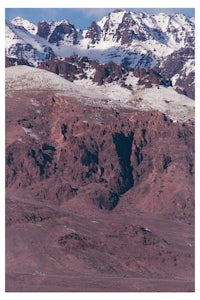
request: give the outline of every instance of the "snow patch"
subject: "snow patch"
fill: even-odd
[[[176,74],[171,78],[172,84],[174,87],[176,83],[176,82],[180,76],[178,73]]]
[[[149,89],[139,90],[133,94],[133,98],[129,101],[130,105],[132,103],[137,109],[148,110],[158,110],[163,113],[169,116],[172,120],[177,121],[185,122],[190,121],[194,121],[194,113],[195,105],[194,101],[187,97],[179,94],[171,87],[166,88],[162,87],[156,88],[158,87],[154,87]],[[135,99],[140,99],[140,101],[135,101]]]

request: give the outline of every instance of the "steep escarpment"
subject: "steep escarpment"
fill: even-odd
[[[111,211],[120,201],[120,197],[130,190],[135,196],[135,202],[138,208],[145,211],[149,209],[166,214],[172,208],[175,217],[184,219],[187,223],[193,216],[193,206],[192,202],[193,196],[194,166],[193,155],[194,135],[192,125],[175,123],[167,116],[157,111],[146,112],[107,108],[82,105],[67,97],[49,97],[41,99],[35,99],[34,105],[30,105],[23,117],[16,114],[14,124],[22,134],[8,145],[6,160],[6,184],[9,189],[15,189],[18,194],[26,193],[43,201],[49,201],[55,203],[62,203],[78,195],[82,187],[94,185],[92,192],[90,189],[91,202]],[[172,188],[176,181],[176,189]],[[136,196],[134,191],[139,191]],[[145,199],[151,195],[150,199]]]

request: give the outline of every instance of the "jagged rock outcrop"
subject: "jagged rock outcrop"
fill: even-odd
[[[8,57],[6,57],[5,60],[5,67],[9,67],[19,65],[25,65],[30,66],[29,62],[26,60],[22,58],[23,59]]]
[[[145,33],[145,31],[141,28],[139,26],[136,21],[132,18],[131,13],[127,12],[128,13],[125,13],[122,19],[122,22],[120,23],[116,32],[117,40],[118,42],[121,38],[121,43],[124,45],[131,44],[133,40],[144,41],[145,41],[149,38],[148,37]],[[133,29],[128,29],[131,28]]]
[[[62,23],[55,27],[55,28],[51,35],[49,37],[49,39],[48,39],[50,43],[56,43],[58,46],[60,41],[66,40],[68,41],[69,39],[72,44],[76,44],[77,42],[77,32],[74,26],[74,25],[69,22],[60,22]]]
[[[163,76],[172,79],[173,85],[179,93],[184,94],[193,99],[195,98],[195,88],[194,81],[195,77],[194,66],[194,49],[187,47],[183,48],[180,48],[182,49],[176,51],[164,59],[157,68],[154,68]],[[186,68],[185,64],[185,59],[187,59],[188,63]]]
[[[48,37],[50,33],[50,29],[51,27],[49,23],[45,21],[40,21],[38,24],[38,28],[37,33],[39,36],[44,38],[47,39],[47,37]]]
[[[94,83],[96,83],[99,85],[103,85],[107,83],[117,83],[121,86],[129,89],[133,89],[130,85],[126,84],[126,79],[129,77],[134,77],[138,78],[137,84],[144,87],[149,88],[155,85],[159,86],[160,85],[167,87],[172,85],[171,79],[166,79],[157,72],[153,70],[148,70],[142,69],[134,70],[129,67],[125,67],[124,65],[120,65],[113,62],[102,64],[95,60],[89,60],[88,57],[82,57],[75,55],[69,57],[58,59],[60,58],[54,58],[48,61],[41,63],[38,67],[45,70],[55,73],[72,82],[75,80],[87,79]]]
[[[100,28],[94,20],[91,25],[87,28],[87,31],[85,37],[91,39],[91,43],[94,44],[99,41],[100,41],[101,28],[100,30]]]
[[[72,23],[66,20],[63,20],[59,22],[53,22],[49,23],[45,21],[42,21],[38,23],[38,28],[37,35],[41,37],[46,39],[50,44],[54,43],[58,46],[61,41],[69,42],[73,44],[77,44],[77,31]]]

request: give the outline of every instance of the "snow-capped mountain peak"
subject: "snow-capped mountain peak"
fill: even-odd
[[[21,59],[25,60],[28,64],[32,65],[37,66],[39,62],[50,59],[55,56],[53,51],[48,42],[47,42],[36,34],[33,34],[23,27],[28,24],[27,22],[23,22],[24,26],[19,26],[15,25],[12,21],[6,21],[5,31],[6,43],[6,57],[10,58]],[[20,24],[22,21],[20,19]]]
[[[171,54],[174,50],[178,50],[186,44],[189,39],[191,44],[191,42],[194,36],[194,23],[193,23],[183,15],[179,14],[173,16],[162,13],[154,15],[149,15],[146,13],[139,13],[129,12],[125,10],[115,10],[97,22],[92,24],[84,34],[84,36],[90,39],[88,43],[98,48],[98,44],[102,45],[103,43],[105,48],[108,46],[113,47],[116,45],[132,48],[132,52],[142,52],[147,54],[149,50],[156,56],[161,58]]]
[[[27,20],[23,19],[23,18],[18,16],[18,17],[15,18],[11,20],[11,23],[19,27],[23,28],[32,34],[36,34],[37,32],[37,27],[36,25],[32,23]]]
[[[44,21],[40,22],[39,21],[37,34],[42,37],[46,39],[51,44],[55,43],[58,45],[65,43],[77,44],[77,31],[75,27],[69,20],[63,19],[63,20],[55,22],[56,21],[50,22],[51,23]]]
[[[111,23],[115,24],[119,24],[118,25],[121,23],[122,23],[124,15],[126,14],[126,10],[114,10],[114,11],[109,13],[108,18],[110,19]]]

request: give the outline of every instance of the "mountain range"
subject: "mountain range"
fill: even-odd
[[[194,89],[194,54],[195,44],[194,37],[195,31],[194,18],[187,19],[183,14],[177,14],[172,16],[161,13],[154,15],[150,15],[146,13],[136,13],[123,10],[116,10],[103,17],[100,21],[94,22],[85,30],[78,29],[68,20],[64,20],[57,22],[52,22],[40,21],[37,26],[28,21],[18,17],[10,21],[6,21],[6,66],[18,64],[27,64],[36,67],[42,64],[42,68],[49,69],[46,66],[49,60],[51,65],[59,59],[61,60],[71,56],[87,57],[89,61],[98,61],[99,64],[104,65],[111,62],[129,69],[129,71],[134,71],[139,69],[143,69],[147,72],[152,69],[162,77],[171,81],[171,85],[180,93],[184,94],[193,99],[195,98]],[[76,62],[70,65],[70,73],[77,73]],[[57,68],[57,74],[63,75]]]
[[[122,10],[115,10],[98,22],[94,22],[85,30],[76,29],[70,21],[51,22],[41,21],[37,26],[19,17],[6,22],[6,69],[5,73],[6,119],[6,155],[5,159],[6,179],[6,292],[12,292],[149,292],[191,292],[195,290],[194,275],[195,241],[194,237],[195,195],[195,150],[194,51],[194,19],[189,19],[179,14],[172,16],[161,14],[151,16],[145,13],[137,14]]]

